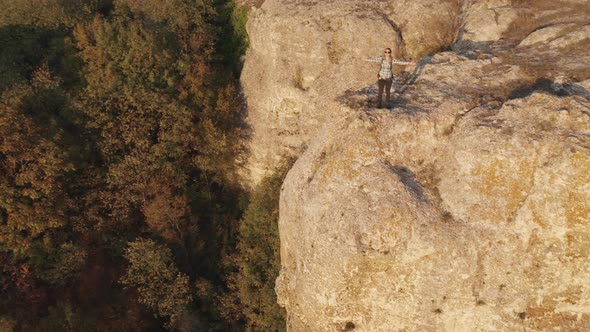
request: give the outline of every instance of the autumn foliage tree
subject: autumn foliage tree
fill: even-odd
[[[178,270],[174,263],[171,250],[148,239],[139,239],[130,243],[125,255],[129,263],[129,267],[121,281],[125,285],[136,290],[139,295],[140,302],[152,309],[159,315],[169,319],[169,326],[177,327],[184,311],[188,310],[187,306],[193,300],[189,284],[189,277]]]
[[[62,119],[66,102],[56,82],[47,67],[43,66],[34,72],[30,85],[17,84],[6,90],[2,95],[2,104],[0,104],[0,130],[3,134],[0,140],[0,165],[3,175],[0,179],[0,208],[3,212],[0,227],[0,241],[3,251],[10,252],[14,259],[30,257],[34,246],[38,252],[42,246],[45,250],[53,250],[52,246],[63,241],[64,237],[62,231],[70,226],[68,216],[73,203],[67,192],[68,181],[74,168],[68,148],[67,132],[52,122],[67,121]]]
[[[235,249],[238,224],[245,196],[236,176],[241,161],[243,140],[247,135],[238,79],[244,44],[244,12],[231,1],[141,0],[0,0],[0,43],[0,203],[0,319],[4,327],[19,331],[72,330],[154,330],[162,327],[191,330],[186,321],[198,321],[199,329],[229,331],[242,329],[241,322],[221,317],[218,299],[230,291],[225,282],[228,269],[222,262]]]

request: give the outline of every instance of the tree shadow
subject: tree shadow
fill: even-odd
[[[426,64],[431,64],[432,62],[432,56],[426,56],[418,62],[418,63],[412,72],[408,75],[404,75],[401,86],[403,87],[397,92],[401,95],[402,94],[406,91],[409,86],[414,85],[417,80],[422,73],[424,68]]]
[[[542,91],[543,92],[560,97],[573,96],[578,96],[590,101],[590,91],[580,85],[573,83],[561,83],[555,82],[547,78],[540,78],[531,84],[521,86],[511,91],[507,98],[508,99],[514,99],[525,98],[536,92]]]
[[[401,182],[405,186],[407,190],[415,196],[418,201],[423,202],[427,202],[428,200],[425,194],[425,192],[421,184],[417,181],[416,176],[410,169],[404,166],[398,165],[392,165],[388,163],[386,165],[390,171],[396,174]]]
[[[237,80],[238,89],[238,93],[236,97],[238,105],[238,110],[237,115],[239,119],[238,120],[237,126],[240,130],[241,142],[251,142],[253,132],[253,128],[247,120],[249,111],[249,109],[247,101],[241,81]],[[249,144],[241,143],[237,153],[239,157],[238,158],[238,167],[243,167],[246,162],[246,156],[250,155],[250,151]]]
[[[28,82],[31,78],[34,71],[44,62],[63,79],[62,85],[70,88],[80,83],[79,63],[75,62],[74,49],[67,49],[63,39],[70,34],[65,28],[52,29],[29,25],[8,25],[0,28],[0,75],[0,92],[17,82]]]

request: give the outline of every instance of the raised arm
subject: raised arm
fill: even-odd
[[[393,59],[395,60],[392,60],[392,64],[403,65],[412,65],[416,63],[414,62],[409,62],[397,60]]]
[[[368,62],[372,62],[381,63],[382,62],[384,58],[381,56],[377,57],[371,58],[367,58],[364,60]]]

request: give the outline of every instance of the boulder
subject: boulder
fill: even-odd
[[[576,26],[576,24],[557,24],[551,26],[545,27],[534,31],[527,36],[518,46],[521,47],[531,46],[532,45],[542,43],[546,44],[563,35],[565,30],[566,31]]]

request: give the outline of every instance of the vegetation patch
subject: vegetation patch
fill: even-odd
[[[239,227],[239,238],[236,253],[232,256],[231,265],[236,271],[229,276],[229,285],[238,298],[225,298],[226,303],[233,303],[237,307],[225,306],[225,315],[232,316],[238,315],[240,319],[245,320],[246,331],[284,331],[286,327],[285,319],[286,315],[285,310],[278,306],[275,290],[275,281],[279,274],[280,268],[280,244],[278,226],[280,192],[284,179],[294,160],[286,160],[275,171],[272,175],[262,180],[254,192]]]
[[[438,6],[437,14],[430,19],[422,23],[420,30],[429,32],[414,38],[405,36],[406,53],[413,59],[419,59],[425,56],[430,55],[451,49],[452,45],[456,42],[465,19],[464,10],[468,2],[464,0],[446,0],[431,4],[431,6]],[[401,31],[407,31],[411,22],[404,24],[400,24]]]
[[[6,0],[0,15],[0,144],[0,331],[152,331],[165,329],[193,331],[243,331],[245,321],[221,315],[224,303],[218,299],[232,296],[226,280],[232,268],[224,264],[238,243],[238,221],[242,218],[246,197],[236,178],[247,130],[244,124],[244,108],[239,87],[240,69],[248,42],[245,27],[248,10],[231,1],[137,0]],[[244,307],[231,307],[239,314]]]

